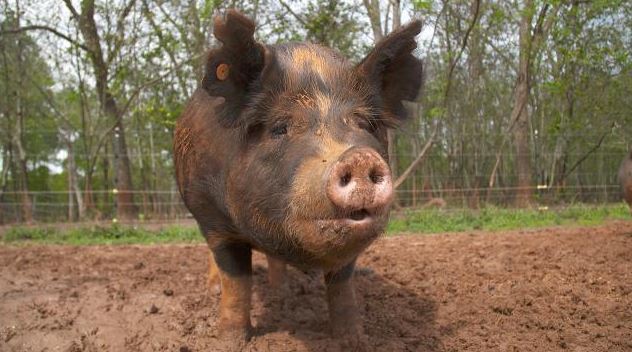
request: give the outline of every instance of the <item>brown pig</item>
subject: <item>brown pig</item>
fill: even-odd
[[[336,51],[315,44],[303,43],[264,45],[253,39],[255,23],[232,9],[224,17],[215,19],[214,36],[223,44],[208,54],[205,76],[177,122],[174,140],[175,169],[180,193],[206,239],[214,260],[210,266],[210,279],[221,282],[219,336],[237,349],[249,338],[251,332],[250,309],[252,280],[251,250],[264,252],[269,258],[269,280],[276,285],[282,280],[286,262],[301,268],[320,268],[324,273],[332,334],[356,344],[363,339],[362,327],[351,281],[357,256],[384,231],[393,195],[391,173],[386,161],[387,129],[396,127],[407,116],[401,100],[415,100],[422,82],[422,62],[412,54],[421,25],[417,20],[385,37],[359,64],[352,64]]]
[[[629,205],[632,213],[632,149],[622,162],[619,171],[618,176],[622,191],[624,199]]]

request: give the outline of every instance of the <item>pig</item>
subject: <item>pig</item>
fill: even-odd
[[[619,182],[621,186],[622,192],[624,199],[630,207],[631,215],[632,213],[632,150],[630,150],[628,154],[622,162],[618,174]]]
[[[393,196],[393,182],[387,159],[387,130],[398,126],[407,116],[402,101],[416,99],[422,82],[422,61],[413,55],[421,25],[420,21],[414,21],[385,37],[356,65],[334,50],[313,43],[262,44],[254,39],[255,23],[234,9],[214,19],[214,35],[222,45],[208,52],[204,76],[178,119],[174,133],[174,161],[178,187],[184,203],[195,219],[210,249],[209,282],[220,282],[218,336],[236,351],[244,345],[252,333],[250,315],[252,276],[252,250],[260,251],[267,256],[269,265],[268,277],[272,286],[282,284],[286,262],[301,269],[316,268],[324,273],[331,333],[356,347],[365,341],[352,281],[356,259],[385,229]]]

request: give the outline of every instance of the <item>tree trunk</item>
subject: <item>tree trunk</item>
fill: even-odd
[[[132,189],[131,171],[122,119],[120,119],[115,130],[113,144],[113,152],[115,160],[116,178],[115,182],[116,186],[117,218],[124,220],[132,220],[137,218],[137,209],[134,203],[134,199]]]
[[[188,25],[189,39],[193,44],[192,46],[193,52],[197,54],[205,52],[207,48],[208,42],[206,37],[202,31],[199,12],[197,8],[196,0],[189,0],[188,9],[188,18],[189,22]],[[203,56],[194,61],[194,68],[195,76],[198,82],[203,78],[204,72],[204,64],[207,56]]]
[[[17,35],[17,57],[18,73],[16,80],[15,100],[16,108],[15,134],[13,137],[13,143],[17,149],[18,163],[18,179],[21,203],[21,220],[27,223],[33,222],[32,203],[29,192],[28,179],[27,157],[23,144],[24,120],[24,105],[22,101],[24,72],[23,61],[23,46],[22,35]],[[20,28],[20,12],[19,3],[17,3],[16,20],[16,28]]]
[[[374,42],[376,43],[383,38],[382,26],[381,25],[381,15],[380,11],[379,0],[363,0],[363,3],[367,11],[374,37]]]
[[[68,197],[67,218],[69,222],[73,222],[75,220],[74,197],[73,191],[74,187],[74,175],[72,171],[74,167],[74,154],[72,146],[72,142],[67,141],[67,153],[68,153],[66,162],[68,183],[67,190],[68,188],[67,197]]]
[[[144,144],[142,140],[139,140],[136,146],[135,154],[136,154],[141,185],[142,185],[141,189],[143,190],[141,195],[142,201],[142,209],[141,213],[144,219],[148,219],[151,213],[150,208],[150,195],[148,191],[151,187],[150,186],[150,180],[148,175],[147,164],[144,159],[144,155],[146,155],[146,150],[144,150]],[[146,130],[146,126],[141,126],[140,121],[135,124],[137,133],[140,135],[142,131],[140,130]]]
[[[108,148],[109,144],[106,143],[104,146],[104,156],[102,159],[102,163],[103,181],[104,189],[109,191],[112,187],[110,177],[110,158],[108,154],[109,152]],[[109,215],[112,210],[109,206],[112,201],[110,197],[110,192],[105,192],[102,196],[102,203],[106,213]]]
[[[85,212],[84,216],[92,217],[95,210],[95,204],[93,192],[93,187],[92,187],[94,167],[93,166],[89,166],[86,171],[86,174],[84,178],[84,188],[83,201]]]
[[[2,160],[2,170],[0,174],[0,224],[4,224],[5,222],[4,207],[3,202],[8,183],[8,177],[10,166],[12,162],[12,158],[10,146],[7,142],[3,149]]]
[[[483,64],[484,46],[482,43],[482,34],[479,26],[472,26],[470,37],[468,42],[469,52],[467,58],[469,84],[468,95],[468,114],[466,115],[467,123],[464,124],[470,133],[477,130],[477,126],[480,126],[486,123],[483,110],[484,100]],[[487,141],[487,136],[480,136],[480,138],[474,139],[465,135],[463,140],[467,140],[469,148],[473,151],[473,158],[465,158],[465,161],[471,165],[474,182],[474,189],[470,197],[470,207],[479,209],[481,201],[479,188],[486,182],[482,176],[482,165],[484,165],[484,157],[478,157],[486,155],[486,148],[488,144],[480,141]],[[470,14],[484,13],[485,2],[481,0],[472,0],[470,4]],[[480,129],[481,133],[486,129]]]
[[[30,196],[28,182],[28,169],[27,165],[26,154],[21,141],[22,135],[22,129],[19,127],[14,140],[18,153],[18,180],[21,204],[21,221],[28,223],[33,223],[33,215],[32,202]],[[18,121],[16,121],[18,126],[22,124],[22,120],[21,113],[18,113]]]
[[[70,0],[64,0],[67,6],[79,24],[79,29],[84,39],[93,68],[95,77],[96,89],[101,109],[108,118],[115,123],[113,143],[113,150],[115,159],[116,179],[117,217],[123,220],[136,219],[137,211],[134,204],[130,164],[125,137],[125,131],[123,121],[123,112],[118,108],[117,103],[109,88],[108,65],[104,57],[100,38],[95,20],[95,7],[94,0],[84,0],[81,4],[81,13],[77,12]]]
[[[149,137],[151,168],[151,177],[150,186],[149,190],[151,191],[150,197],[152,206],[152,212],[155,216],[159,214],[157,194],[155,193],[156,189],[157,174],[156,167],[155,153],[153,131],[153,123],[150,122],[149,127]]]
[[[515,167],[517,174],[517,190],[514,204],[519,207],[527,207],[533,203],[533,172],[531,162],[530,133],[530,118],[528,108],[530,94],[531,66],[532,58],[539,52],[541,44],[552,27],[562,2],[558,2],[553,5],[545,2],[539,10],[535,23],[531,25],[536,13],[533,0],[526,0],[524,7],[521,12],[521,19],[519,33],[519,55],[518,74],[514,96],[514,105],[512,110],[511,121],[515,121],[513,133],[515,152]]]
[[[401,26],[401,4],[400,6],[401,1],[399,0],[390,0],[393,7],[393,15],[392,30],[395,30]]]
[[[68,154],[67,161],[68,183],[68,220],[71,221],[79,220],[83,219],[85,213],[84,202],[79,187],[73,142],[69,138],[66,142]],[[76,202],[76,209],[73,207]],[[76,214],[78,218],[74,218]]]
[[[529,116],[526,107],[528,96],[528,84],[523,72],[521,74],[516,89],[513,114],[517,116],[514,132],[515,160],[515,167],[517,174],[517,188],[515,201],[515,205],[519,207],[526,207],[530,205],[532,201],[532,169],[530,157],[529,130]]]
[[[515,121],[513,136],[515,151],[515,168],[517,175],[517,189],[515,195],[515,205],[518,207],[527,207],[531,205],[532,201],[532,168],[530,154],[529,132],[530,128],[529,113],[527,108],[530,91],[530,71],[531,29],[532,11],[525,10],[522,15],[520,24],[519,37],[519,62],[517,82],[514,94],[514,103],[511,115],[511,121]],[[526,8],[532,6],[530,1],[527,1]]]

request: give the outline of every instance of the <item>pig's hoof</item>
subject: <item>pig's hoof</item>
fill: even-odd
[[[227,352],[239,352],[244,350],[250,338],[250,330],[232,330],[230,331],[221,331],[219,335],[219,342],[218,351]]]
[[[218,282],[217,284],[209,284],[208,291],[211,297],[219,296],[221,293],[221,286]]]
[[[339,341],[341,351],[350,351],[359,352],[372,351],[369,344],[368,337],[363,333],[353,333],[346,336],[337,337]]]
[[[368,336],[364,332],[360,324],[349,323],[349,325],[343,326],[339,325],[334,327],[332,331],[333,335],[339,342],[342,351],[355,351],[360,352],[373,350],[369,347]]]

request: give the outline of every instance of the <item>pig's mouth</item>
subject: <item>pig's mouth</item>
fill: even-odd
[[[351,211],[338,218],[333,221],[339,226],[343,228],[347,228],[352,231],[357,232],[367,231],[370,232],[375,232],[379,227],[378,225],[380,217],[378,214],[373,213],[366,209],[361,209],[359,210]]]
[[[363,208],[355,210],[337,211],[326,214],[313,214],[309,217],[293,217],[287,228],[293,233],[305,252],[309,253],[318,264],[324,268],[333,268],[347,263],[383,233],[388,217],[388,209],[380,209]]]
[[[379,234],[383,227],[385,217],[383,213],[370,210],[370,209],[363,208],[351,211],[341,212],[330,218],[321,220],[321,225],[325,225],[324,228],[332,229],[336,232],[351,232],[359,234],[363,233],[368,236]]]
[[[372,220],[369,211],[365,209],[361,209],[359,210],[353,211],[348,214],[348,219],[349,219],[356,222],[361,221],[367,220],[370,221]]]

